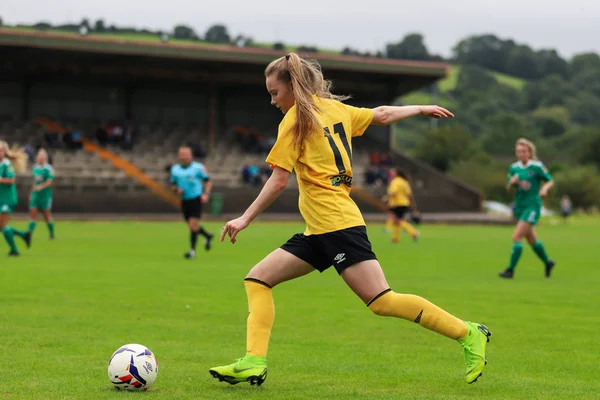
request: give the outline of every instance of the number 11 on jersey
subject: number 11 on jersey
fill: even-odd
[[[324,135],[328,140],[330,146],[334,155],[334,159],[340,175],[346,174],[346,167],[344,163],[342,155],[339,149],[336,144],[333,136],[330,131],[328,127],[324,127]],[[339,135],[347,155],[352,166],[352,153],[346,134],[344,127],[342,123],[336,123],[333,127],[333,135],[338,134]]]

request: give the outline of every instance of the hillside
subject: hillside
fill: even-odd
[[[450,93],[456,88],[459,75],[462,67],[454,64],[450,69],[449,75],[438,82],[438,88],[437,99],[433,99],[431,92],[419,91],[413,92],[399,98],[399,102],[409,105],[437,103],[442,106],[450,108],[456,107],[457,103]],[[499,73],[494,71],[486,70],[486,72],[493,76],[498,83],[515,89],[522,90],[526,83],[524,79],[519,78]]]

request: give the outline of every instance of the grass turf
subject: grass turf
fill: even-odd
[[[575,219],[568,225],[543,223],[538,232],[557,265],[553,279],[543,279],[543,267],[527,246],[513,281],[502,281],[495,275],[508,263],[511,230],[507,227],[467,227],[423,226],[421,241],[416,245],[405,236],[399,245],[392,245],[380,226],[370,226],[370,237],[392,287],[397,291],[420,294],[462,318],[486,323],[494,333],[488,352],[489,365],[478,383],[466,386],[460,345],[405,321],[373,316],[332,270],[275,287],[276,320],[269,355],[269,378],[261,388],[219,383],[206,372],[212,366],[231,362],[244,354],[246,306],[242,280],[249,267],[303,226],[295,224],[255,224],[240,235],[238,245],[217,244],[208,255],[202,251],[194,262],[182,259],[189,238],[183,223],[103,222],[57,222],[57,241],[49,242],[44,224],[39,223],[30,251],[21,244],[22,258],[0,258],[0,399],[129,399],[133,398],[164,399],[548,399],[597,398],[600,385],[594,377],[600,358],[595,345],[599,338],[600,317],[597,310],[600,282],[597,236],[600,223],[591,219]],[[157,382],[148,392],[138,395],[113,390],[106,375],[108,358],[122,343],[143,343],[156,353],[160,367]],[[217,231],[222,224],[209,224],[210,230]]]

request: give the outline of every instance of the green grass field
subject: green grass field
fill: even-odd
[[[0,399],[352,399],[597,399],[600,389],[598,380],[600,315],[598,311],[600,279],[597,219],[575,219],[568,225],[544,223],[538,232],[558,265],[551,280],[543,279],[543,267],[527,246],[514,281],[503,281],[495,276],[506,264],[510,249],[511,227],[472,227],[422,226],[422,240],[416,245],[405,237],[399,245],[392,245],[380,226],[370,226],[371,240],[394,290],[420,294],[462,318],[487,323],[494,335],[488,349],[489,366],[475,385],[465,385],[460,345],[402,320],[376,317],[354,296],[332,269],[321,275],[316,273],[274,289],[276,316],[269,356],[269,378],[261,388],[244,385],[230,386],[212,379],[206,371],[212,366],[228,363],[244,354],[247,308],[242,279],[252,265],[302,227],[297,224],[256,224],[240,235],[238,245],[219,244],[190,263],[182,258],[189,237],[183,223],[115,222],[57,222],[57,241],[47,241],[45,227],[40,223],[30,251],[21,246],[22,258],[0,260]],[[109,357],[119,346],[131,342],[144,344],[155,352],[161,369],[156,383],[147,393],[123,393],[111,388],[106,371]],[[217,231],[222,224],[210,224],[210,230]],[[13,225],[24,227],[24,220]]]

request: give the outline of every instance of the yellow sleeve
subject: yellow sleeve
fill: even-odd
[[[295,120],[289,112],[288,113],[279,126],[278,133],[278,137],[266,160],[266,162],[270,164],[272,169],[276,166],[284,169],[291,173],[300,155],[300,149],[293,142],[293,134],[290,130]]]
[[[345,105],[351,117],[352,131],[352,137],[362,136],[373,120],[374,112],[372,109],[366,108],[359,108],[347,105]]]

